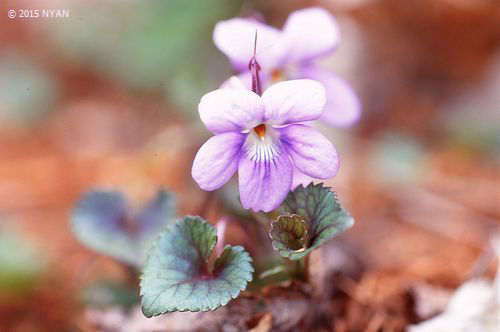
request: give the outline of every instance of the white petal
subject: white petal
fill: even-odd
[[[220,133],[232,131],[239,132],[250,129],[263,122],[264,116],[264,107],[261,98],[256,94],[251,91],[243,89],[218,89],[203,96],[199,104],[198,108],[201,120],[205,124],[206,128],[214,133]]]
[[[327,102],[324,110],[320,118],[320,120],[330,125],[338,127],[347,127],[356,123],[361,118],[361,103],[357,95],[347,82],[329,71],[314,65],[304,67],[301,71],[301,75],[306,78],[314,79],[322,83],[325,88],[327,96]]]
[[[215,190],[221,187],[230,179],[237,169],[239,161],[241,149],[245,139],[245,135],[232,132],[212,136],[207,142],[205,142],[199,150],[194,160],[192,170],[192,177],[202,189],[209,191]]]
[[[321,179],[326,179],[335,176],[339,168],[339,158],[336,150],[332,143],[315,129],[307,125],[297,124],[278,129],[280,133],[280,139],[286,146],[289,154],[293,161],[294,166],[303,173],[314,178]]]
[[[293,80],[280,82],[273,85],[263,93],[262,98],[265,108],[265,122],[276,125],[282,125],[314,120],[320,117],[326,102],[326,95],[325,90],[321,83],[307,79]]]
[[[263,70],[268,70],[279,64],[284,56],[286,51],[283,47],[282,32],[275,28],[252,19],[235,18],[229,20],[217,22],[213,34],[213,40],[218,49],[224,53],[228,57],[235,68],[240,71],[247,70],[249,62],[253,55],[254,49],[255,35],[257,31],[257,40],[256,57],[259,64]]]
[[[340,41],[340,34],[338,26],[333,16],[323,8],[315,7],[294,11],[288,18],[283,29],[284,37],[288,50],[287,62],[302,62],[314,59],[322,56],[328,54],[333,51]]]

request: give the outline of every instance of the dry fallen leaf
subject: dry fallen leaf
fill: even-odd
[[[446,309],[443,313],[431,319],[410,327],[408,332],[431,332],[448,331],[452,332],[471,331],[496,332],[500,324],[500,263],[495,282],[482,278],[475,278],[468,281],[458,288],[452,296]],[[498,257],[500,258],[500,238],[493,239],[493,245]]]
[[[272,317],[271,313],[265,313],[260,319],[256,326],[248,331],[251,332],[269,332],[272,326]]]

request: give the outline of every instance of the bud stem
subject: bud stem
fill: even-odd
[[[260,66],[257,61],[256,56],[257,34],[257,29],[255,33],[254,46],[254,53],[249,63],[249,69],[251,73],[252,79],[252,91],[259,95],[259,96],[262,95],[262,91],[261,87],[260,76],[259,77]]]

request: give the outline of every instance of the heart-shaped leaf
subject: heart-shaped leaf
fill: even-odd
[[[293,192],[290,192],[280,208],[283,214],[277,220],[272,223],[270,236],[273,241],[274,248],[279,251],[280,255],[295,260],[299,259],[307,255],[325,243],[337,234],[349,228],[354,224],[354,220],[341,206],[336,195],[331,189],[320,184],[315,185],[311,183],[305,188],[301,185],[296,188]],[[304,220],[308,227],[304,231]]]
[[[173,196],[164,190],[159,190],[154,199],[141,211],[135,215],[131,214],[127,203],[120,193],[96,190],[87,193],[78,201],[71,217],[72,228],[77,238],[87,246],[101,253],[108,255],[128,264],[140,267],[144,262],[148,250],[155,238],[166,225],[172,224],[175,220],[175,204]]]
[[[238,296],[252,279],[253,269],[250,256],[241,246],[226,246],[219,257],[215,261],[213,267],[209,266],[209,257],[217,241],[216,229],[200,217],[187,216],[165,230],[155,242],[150,251],[144,267],[140,282],[142,309],[145,316],[150,317],[169,312],[178,311],[203,311],[214,310]]]

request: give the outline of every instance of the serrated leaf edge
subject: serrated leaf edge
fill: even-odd
[[[329,186],[325,186],[323,182],[321,183],[315,184],[311,182],[305,187],[300,183],[291,193],[295,192],[297,190],[301,191],[305,190],[316,189],[328,189],[328,192],[333,195],[333,201],[339,205],[341,211],[349,221],[336,233],[321,245],[311,245],[311,243],[307,243],[308,247],[302,249],[306,249],[298,253],[299,250],[291,250],[277,249],[274,244],[274,240],[272,241],[272,245],[275,250],[279,252],[280,256],[287,258],[291,260],[297,260],[310,254],[314,250],[320,247],[324,244],[329,241],[338,234],[345,231],[353,226],[355,222],[351,215],[347,210],[343,208],[338,197],[337,192],[333,190],[333,188]],[[286,211],[282,208],[279,209],[286,213],[286,214],[279,215],[277,219],[271,223],[277,222],[280,217],[284,216],[288,216],[290,217],[294,215],[294,213],[290,213]],[[308,222],[305,217],[301,216],[305,220],[307,224]],[[324,232],[324,229],[320,232],[319,233]]]
[[[252,265],[253,260],[243,246],[236,246],[226,245],[222,252],[227,248],[238,250],[240,254],[243,254],[247,260],[246,263],[248,263],[249,269],[244,272],[249,272],[249,276],[245,278],[246,284],[240,287],[238,292],[234,294],[228,293],[230,297],[227,301],[224,301],[213,306],[209,306],[204,308],[197,308],[193,309],[187,308],[183,308],[179,309],[162,311],[151,315],[144,310],[144,306],[142,304],[144,296],[142,284],[144,279],[144,268],[139,277],[140,281],[140,292],[141,309],[144,315],[148,318],[154,317],[168,313],[175,312],[201,312],[212,311],[217,309],[239,296],[239,294],[247,288],[248,283],[253,280],[253,274],[255,271]],[[171,228],[176,227],[185,221],[186,218],[199,219],[205,225],[207,225],[215,230],[215,228],[207,221],[199,216],[187,215],[176,220],[175,224],[168,226],[156,237],[151,247],[148,251],[147,257],[144,266],[147,266],[146,262],[150,260],[152,256],[152,253],[158,245],[160,239],[169,232]],[[213,251],[218,239],[217,235],[215,235],[215,242],[210,251],[211,252]],[[216,260],[220,257],[219,255]]]

